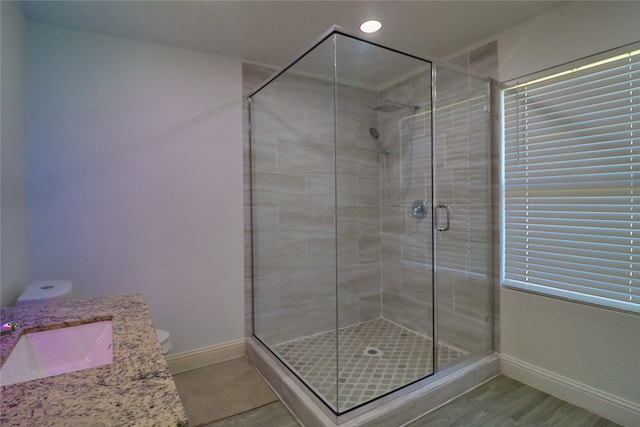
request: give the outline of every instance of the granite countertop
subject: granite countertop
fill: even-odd
[[[154,330],[148,310],[141,294],[122,295],[85,298],[60,302],[2,308],[0,314],[2,322],[16,320],[23,324],[23,331],[0,337],[0,366],[5,361],[21,334],[30,332],[111,319],[113,331],[113,363],[80,371],[0,387],[0,426],[188,426],[187,417]]]

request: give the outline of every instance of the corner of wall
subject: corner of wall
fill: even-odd
[[[0,150],[1,171],[0,186],[0,264],[0,305],[5,306],[12,304],[28,281],[27,213],[26,190],[26,119],[26,24],[20,3],[16,1],[1,1],[0,5],[1,29],[0,67],[1,83]]]

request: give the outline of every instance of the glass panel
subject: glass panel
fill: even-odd
[[[338,271],[338,411],[343,412],[418,380],[433,373],[432,350],[431,171],[431,102],[430,63],[339,34],[336,39],[337,114],[336,163]],[[413,215],[413,202],[418,202],[424,214]]]
[[[335,228],[334,127],[333,41],[330,37],[251,97],[252,225],[253,249],[254,334],[333,409],[337,407],[335,386],[336,366]],[[324,383],[333,383],[333,389],[324,390]],[[308,360],[318,360],[318,366],[311,366]],[[313,336],[323,336],[322,340],[314,340]]]
[[[486,352],[492,345],[491,228],[490,179],[490,127],[488,82],[435,65],[436,93],[434,115],[434,201],[436,205],[435,257],[437,312],[438,362],[439,368],[467,357]]]

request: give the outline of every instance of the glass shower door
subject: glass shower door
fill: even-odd
[[[490,147],[489,82],[435,64],[434,80],[437,91],[434,97],[434,262],[436,286],[435,292],[437,304],[435,332],[438,344],[438,370],[464,358],[486,353],[492,348],[491,223]]]

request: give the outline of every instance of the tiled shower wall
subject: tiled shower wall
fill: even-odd
[[[350,326],[361,322],[379,318],[381,314],[380,280],[381,274],[380,260],[381,256],[380,223],[380,177],[379,173],[380,153],[369,132],[369,128],[377,126],[378,116],[374,109],[378,104],[377,92],[370,90],[339,84],[337,88],[336,143],[336,159],[338,192],[337,207],[338,268],[337,272],[338,288],[338,327]]]
[[[408,106],[392,113],[379,112],[381,140],[389,152],[380,164],[381,194],[382,284],[381,292],[383,317],[426,336],[432,336],[432,265],[431,196],[431,74],[429,69],[380,91],[381,102],[390,101]],[[427,214],[423,219],[412,216],[412,203],[418,200],[427,201]],[[402,189],[407,187],[405,197]],[[385,188],[388,182],[389,191]]]
[[[267,342],[277,343],[336,328],[336,247],[338,252],[339,326],[346,326],[380,317],[379,167],[378,152],[367,139],[369,127],[374,126],[377,117],[372,108],[377,102],[376,92],[339,86],[337,144],[334,148],[333,83],[287,72],[269,84],[253,99],[251,124],[255,131],[252,148],[253,186],[253,224],[254,242],[253,259],[255,318],[256,333]]]

